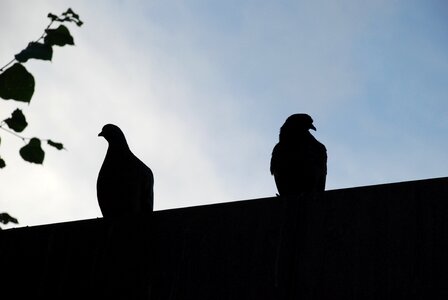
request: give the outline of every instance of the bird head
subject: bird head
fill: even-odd
[[[315,126],[313,124],[313,120],[308,114],[300,113],[298,114],[294,114],[288,117],[284,124],[283,125],[280,130],[280,140],[283,137],[289,136],[293,136],[304,132],[308,132],[310,129],[315,130],[316,130]]]
[[[113,124],[108,124],[103,126],[102,131],[97,135],[103,137],[107,140],[109,144],[113,144],[120,145],[120,144],[127,145],[127,143],[125,137],[123,133],[119,127]]]

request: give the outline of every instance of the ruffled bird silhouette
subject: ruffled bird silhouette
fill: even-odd
[[[123,133],[118,126],[111,124],[107,124],[102,129],[98,136],[104,137],[108,143],[108,149],[97,179],[97,195],[98,201],[103,217],[108,218],[119,217],[153,211],[153,192],[154,178],[151,169],[147,166],[131,152]]]
[[[274,177],[278,192],[280,196],[297,196],[305,192],[325,191],[325,187],[327,171],[327,152],[325,146],[315,139],[313,135],[309,132],[310,129],[315,130],[312,118],[306,114],[294,114],[287,118],[280,130],[279,141],[274,147],[270,164],[270,172]]]

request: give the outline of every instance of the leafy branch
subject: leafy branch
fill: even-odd
[[[74,45],[74,42],[66,26],[62,25],[55,29],[50,29],[54,22],[72,22],[81,27],[83,24],[78,15],[70,8],[59,16],[50,13],[46,16],[51,20],[44,32],[35,42],[30,42],[27,48],[23,50],[18,54],[16,54],[14,59],[13,59],[1,68],[0,67],[0,72],[4,72],[4,69],[16,61],[22,62],[26,62],[29,58],[33,58],[47,60],[51,60],[52,56],[52,50],[51,46],[54,45],[63,46],[67,44]],[[44,38],[44,43],[38,43]],[[33,57],[34,55],[38,57]]]
[[[68,29],[63,23],[75,23],[78,27],[83,24],[78,15],[70,8],[59,16],[51,13],[46,16],[51,20],[42,35],[36,40],[29,43],[26,48],[14,56],[14,59],[4,65],[0,70],[0,98],[22,102],[29,103],[34,93],[35,83],[33,75],[22,65],[30,59],[52,60],[53,52],[53,46],[57,46],[74,45],[74,40]],[[0,129],[21,139],[26,143],[19,151],[20,156],[25,160],[32,163],[42,164],[44,159],[45,154],[41,146],[41,141],[45,141],[50,146],[59,150],[64,149],[63,144],[47,139],[41,139],[36,137],[30,138],[25,137],[19,134],[28,126],[25,116],[21,110],[17,108],[12,113],[10,117],[0,122]],[[5,162],[0,156],[0,169],[6,166]],[[60,24],[56,27],[52,25]]]
[[[0,98],[29,103],[34,93],[35,83],[33,75],[22,65],[30,59],[52,60],[53,50],[53,46],[57,46],[74,45],[74,41],[67,27],[61,23],[75,23],[78,27],[83,24],[78,15],[70,8],[59,16],[51,13],[47,14],[50,22],[40,37],[35,41],[30,42],[25,49],[15,55],[13,59],[0,68]],[[45,141],[50,146],[60,150],[64,149],[63,144],[47,139],[42,139],[35,137],[30,138],[22,136],[20,133],[28,126],[25,116],[21,110],[17,108],[12,112],[10,117],[0,121],[0,127],[3,131],[21,139],[26,144],[19,151],[20,156],[26,161],[42,165],[45,155],[40,142]],[[4,224],[13,223],[18,224],[18,220],[4,212],[0,214],[0,224]],[[0,169],[6,166],[5,162],[0,156]],[[59,26],[53,29],[52,25],[59,22]]]
[[[0,129],[16,137],[21,139],[26,145],[22,147],[19,151],[20,156],[25,160],[33,163],[42,164],[45,154],[41,147],[41,141],[47,142],[48,145],[53,147],[59,150],[65,149],[62,143],[55,142],[49,139],[41,139],[34,137],[31,138],[20,135],[15,132],[20,132],[20,124],[11,122],[9,124],[8,121],[14,120],[10,118],[5,120],[0,123]],[[6,166],[4,160],[0,158],[0,169]],[[16,128],[13,130],[7,129],[3,124],[7,124],[11,128]],[[18,112],[23,115],[19,109],[16,109],[13,114]],[[23,120],[26,125],[26,121],[23,118]]]

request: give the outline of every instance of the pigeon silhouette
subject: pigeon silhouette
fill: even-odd
[[[119,217],[153,211],[153,192],[154,178],[151,169],[147,166],[131,152],[123,133],[118,126],[111,124],[106,124],[98,135],[104,137],[109,144],[105,158],[98,175],[97,184],[97,195],[98,201],[103,217],[108,218]]]
[[[305,192],[325,191],[325,187],[327,170],[327,152],[325,146],[315,139],[313,135],[309,132],[310,129],[315,130],[312,118],[306,114],[292,114],[285,122],[280,130],[279,141],[275,146],[273,150],[270,165],[270,172],[274,177],[278,192],[280,196],[297,196]]]

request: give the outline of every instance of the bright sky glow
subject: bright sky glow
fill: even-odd
[[[18,153],[23,141],[1,131],[0,154],[8,166],[0,171],[0,212],[6,211],[20,220],[20,226],[26,226],[99,217],[101,213],[96,200],[96,178],[108,144],[97,135],[105,123],[114,123],[122,128],[134,153],[153,169],[155,176],[155,210],[273,196],[276,192],[274,181],[268,172],[271,150],[277,141],[279,129],[286,117],[294,113],[305,112],[312,116],[317,127],[316,138],[326,145],[329,157],[327,189],[331,189],[448,176],[448,2],[443,0],[309,1],[64,1],[29,1],[1,0],[0,5],[1,35],[0,64],[5,64],[30,41],[38,38],[48,23],[48,12],[59,14],[71,7],[85,23],[81,28],[70,26],[76,47],[55,48],[52,62],[30,61],[24,65],[36,78],[36,89],[30,105],[0,100],[0,120],[6,119],[16,107],[22,108],[30,124],[23,134],[61,141],[68,150],[60,152],[47,147],[43,167],[23,162]]]

